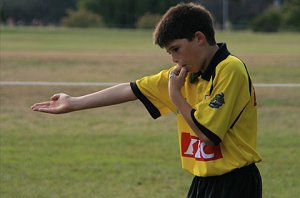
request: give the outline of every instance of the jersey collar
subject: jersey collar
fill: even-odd
[[[226,43],[219,43],[217,44],[219,48],[218,50],[213,57],[207,68],[205,72],[202,72],[200,71],[196,73],[192,73],[191,79],[191,83],[197,82],[198,77],[201,76],[201,78],[207,81],[209,81],[214,72],[217,65],[222,61],[227,58],[230,54],[230,53],[227,48]]]

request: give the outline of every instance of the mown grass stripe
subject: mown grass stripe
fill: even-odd
[[[51,82],[31,81],[0,81],[0,85],[3,86],[7,86],[11,85],[18,86],[105,86],[103,87],[109,86],[113,86],[119,84],[118,82]],[[258,83],[253,85],[256,87],[300,87],[300,83]]]

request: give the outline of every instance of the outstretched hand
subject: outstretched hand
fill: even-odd
[[[38,103],[35,104],[31,106],[31,109],[34,111],[42,112],[47,113],[58,114],[67,113],[72,111],[72,107],[71,103],[72,97],[63,93],[59,94],[56,94],[51,97],[49,101]]]

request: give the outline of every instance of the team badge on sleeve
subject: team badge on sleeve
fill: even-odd
[[[218,94],[210,101],[209,106],[212,108],[218,108],[222,106],[224,104],[225,104],[224,96],[224,92],[223,94],[222,92]]]

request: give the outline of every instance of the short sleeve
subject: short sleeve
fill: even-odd
[[[168,93],[168,76],[171,69],[169,70],[164,70],[157,74],[149,76],[147,76],[136,81],[131,83],[131,87],[133,91],[136,96],[144,105],[152,117],[155,119],[170,112],[175,109],[176,109],[171,101],[170,101]]]

